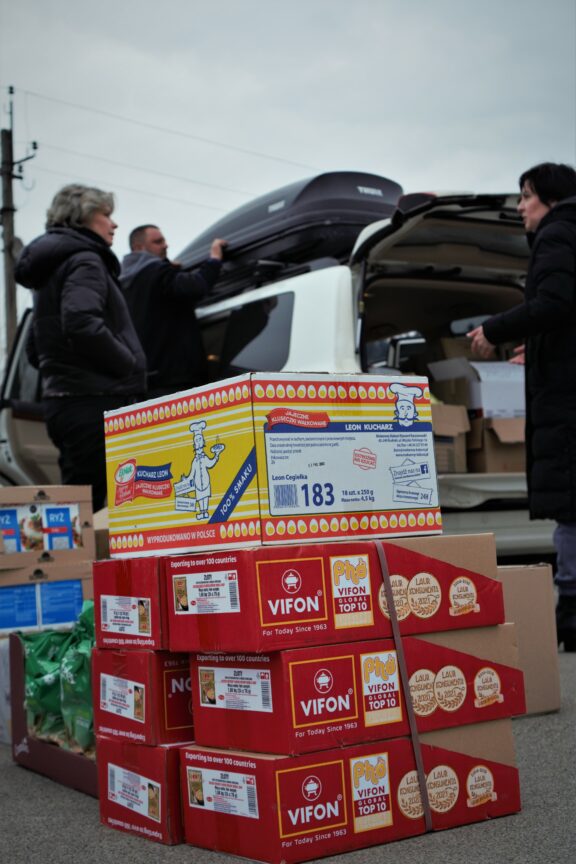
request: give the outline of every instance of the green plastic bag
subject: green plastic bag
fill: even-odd
[[[85,601],[77,622],[71,631],[54,630],[20,635],[25,651],[25,691],[29,730],[34,735],[74,749],[90,750],[94,745],[92,700],[91,695],[91,655],[95,640],[94,613],[94,601]]]
[[[91,656],[95,640],[94,607],[93,601],[85,601],[83,608],[73,632],[74,639],[66,650],[60,664],[60,685],[61,711],[70,747],[79,748],[85,752],[93,748],[95,741],[93,729],[93,713],[91,683]]]
[[[26,656],[25,665],[25,692],[29,726],[32,733],[39,737],[46,738],[62,743],[65,738],[65,729],[60,704],[60,665],[63,657],[73,640],[73,631],[46,631],[41,633],[21,634]]]

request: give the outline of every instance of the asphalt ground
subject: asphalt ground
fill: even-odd
[[[562,707],[559,713],[519,718],[513,722],[521,784],[523,808],[520,814],[323,859],[336,864],[499,864],[567,864],[576,860],[576,654],[560,653],[559,657],[562,688]],[[234,857],[184,845],[167,847],[99,825],[98,801],[12,763],[10,747],[0,744],[0,861],[9,864],[77,864],[184,864],[232,864]]]

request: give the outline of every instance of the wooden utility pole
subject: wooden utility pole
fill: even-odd
[[[34,157],[37,147],[36,142],[32,142],[32,154],[14,162],[13,149],[13,106],[12,97],[14,93],[14,88],[9,86],[8,91],[10,99],[8,112],[10,120],[10,128],[1,130],[1,164],[2,194],[1,219],[3,242],[4,276],[5,294],[4,298],[5,320],[5,346],[8,355],[11,350],[16,333],[17,323],[16,284],[14,272],[15,267],[16,247],[14,228],[14,216],[15,212],[12,183],[14,179],[23,180],[22,167],[23,163]]]
[[[4,282],[5,295],[4,299],[5,315],[5,341],[7,354],[11,350],[15,336],[17,323],[16,296],[16,285],[14,273],[14,209],[12,184],[14,167],[12,129],[1,129],[1,151],[2,199],[1,216],[3,236]]]

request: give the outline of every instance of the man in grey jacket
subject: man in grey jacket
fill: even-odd
[[[219,277],[226,241],[216,238],[211,245],[210,256],[196,271],[185,271],[167,259],[168,245],[160,229],[154,225],[148,224],[136,227],[129,236],[130,253],[123,258],[120,281],[137,332],[146,354],[148,369],[148,394],[150,398],[191,388],[207,382],[206,358],[195,313],[196,306],[210,292]]]

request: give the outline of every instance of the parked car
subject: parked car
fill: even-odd
[[[177,257],[184,267],[195,267],[206,257],[213,236],[226,237],[230,243],[219,284],[197,312],[213,381],[250,371],[428,373],[428,363],[439,358],[443,338],[461,336],[486,316],[521,303],[529,253],[521,221],[516,212],[516,194],[422,194],[404,196],[398,183],[372,175],[345,172],[322,175],[270,193],[235,211],[202,234]],[[553,552],[551,522],[529,522],[526,506],[526,482],[523,474],[446,474],[438,478],[445,531],[452,533],[494,531],[500,555],[545,555]],[[0,417],[0,474],[3,484],[58,482],[56,454],[46,435],[39,400],[38,374],[28,365],[23,347],[30,320],[29,311],[22,320],[3,384]]]

